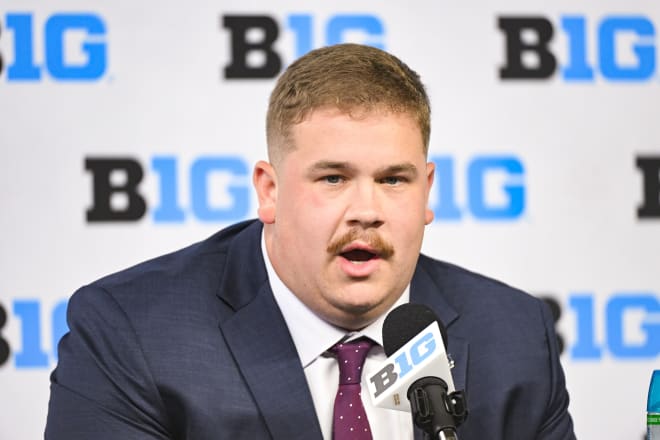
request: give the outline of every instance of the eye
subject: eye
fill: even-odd
[[[342,182],[343,181],[343,177],[339,175],[327,175],[329,176],[324,176],[323,179],[326,183],[328,183],[332,185],[336,185]]]
[[[388,176],[381,179],[380,180],[381,183],[392,186],[395,186],[405,182],[406,180],[405,178],[398,176]]]

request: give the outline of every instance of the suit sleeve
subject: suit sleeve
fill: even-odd
[[[575,435],[572,420],[568,411],[569,397],[566,387],[563,370],[560,361],[558,343],[551,314],[546,304],[541,301],[542,314],[546,335],[549,354],[549,365],[551,385],[551,390],[547,403],[545,420],[538,433],[537,440],[575,440]]]
[[[125,312],[109,293],[100,288],[87,286],[81,289],[73,295],[68,305],[67,320],[70,331],[62,339],[58,348],[59,358],[57,367],[51,375],[51,392],[45,434],[45,440],[81,440],[85,439],[104,440],[141,440],[170,439],[165,410],[134,330]]]

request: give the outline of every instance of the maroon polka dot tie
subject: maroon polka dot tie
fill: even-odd
[[[372,440],[372,435],[361,398],[361,370],[367,355],[374,342],[367,338],[360,338],[353,341],[335,344],[330,351],[336,354],[340,372],[339,385],[334,405],[333,426],[333,440]]]

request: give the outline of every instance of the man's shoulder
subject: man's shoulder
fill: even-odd
[[[424,286],[427,290],[425,298],[435,304],[440,304],[440,314],[443,307],[451,308],[454,314],[444,312],[445,316],[450,316],[449,322],[442,321],[448,326],[449,335],[468,341],[472,350],[484,358],[492,359],[491,366],[509,367],[508,360],[526,357],[526,368],[536,369],[546,364],[549,353],[549,343],[552,339],[553,323],[550,311],[543,301],[520,289],[511,286],[495,279],[450,263],[423,257],[419,262],[418,271],[423,271],[425,278]]]
[[[222,275],[228,252],[235,240],[242,240],[248,238],[258,243],[261,229],[260,221],[249,220],[234,224],[217,232],[206,239],[170,253],[164,254],[103,277],[93,282],[90,286],[118,294],[124,291],[167,291],[182,286],[198,285],[200,290],[204,285],[217,283]]]
[[[500,309],[509,310],[523,308],[533,308],[538,310],[540,300],[526,292],[497,279],[478,273],[455,264],[435,259],[421,254],[418,263],[418,269],[425,273],[437,287],[448,302],[457,308],[469,310],[491,308],[491,310]]]

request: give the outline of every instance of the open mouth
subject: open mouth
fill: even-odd
[[[341,256],[350,261],[355,263],[359,263],[368,261],[378,257],[378,255],[372,252],[362,249],[354,249],[347,251],[340,254]]]

